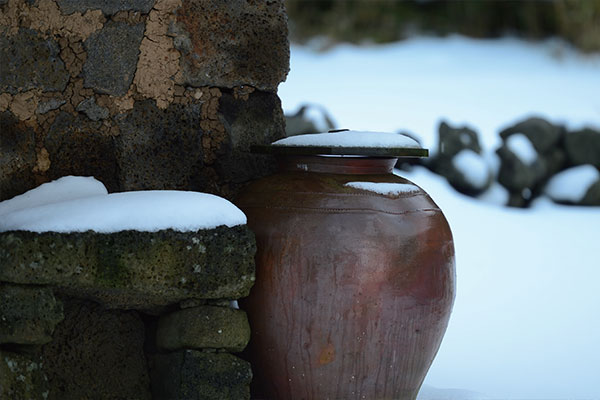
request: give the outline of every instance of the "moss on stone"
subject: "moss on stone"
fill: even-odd
[[[0,233],[0,281],[24,284],[54,285],[78,296],[90,298],[101,302],[110,307],[143,309],[175,303],[189,298],[212,299],[228,298],[233,299],[247,296],[254,281],[254,261],[255,247],[254,236],[246,226],[227,227],[223,226],[214,229],[186,232],[167,230],[152,232],[124,231],[108,234],[103,234],[90,231],[77,233],[38,233],[18,231]]]
[[[250,329],[246,314],[244,311],[227,307],[206,306],[183,309],[161,317],[158,323],[157,338],[157,346],[169,350],[213,348],[236,352],[242,351],[246,346],[250,338]]]

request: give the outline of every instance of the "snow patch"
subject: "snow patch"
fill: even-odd
[[[414,184],[393,183],[358,182],[349,182],[344,185],[345,186],[368,191],[384,195],[392,196],[396,196],[405,193],[416,193],[421,190]]]
[[[321,133],[298,135],[285,138],[272,143],[275,146],[320,146],[343,147],[369,147],[371,148],[380,147],[421,148],[420,144],[410,137],[396,133],[384,132],[360,131],[350,131],[345,131]]]
[[[553,176],[548,182],[544,190],[545,194],[555,201],[564,201],[576,203],[580,202],[584,197],[591,186],[595,183],[600,180],[600,173],[593,165],[587,164],[567,169]]]
[[[483,188],[487,183],[490,175],[488,166],[483,157],[472,150],[468,149],[463,149],[452,159],[452,165],[462,174],[464,178],[474,186],[478,188]]]
[[[518,157],[521,162],[528,166],[532,165],[538,158],[538,154],[530,140],[522,133],[517,133],[508,137],[506,141],[506,145],[510,151]]]
[[[49,183],[45,183],[25,193],[6,201],[0,202],[0,215],[20,210],[64,201],[93,196],[104,195],[108,194],[106,187],[100,182],[92,177],[66,176]]]
[[[46,184],[42,190],[35,189],[22,195],[0,203],[0,208],[9,211],[3,214],[0,220],[0,231],[19,230],[38,232],[79,232],[91,230],[102,233],[109,233],[126,230],[148,231],[152,232],[165,229],[171,229],[179,231],[194,231],[202,229],[210,229],[222,225],[230,227],[246,223],[246,217],[241,210],[225,199],[210,194],[184,191],[145,191],[104,194],[75,198],[69,197],[74,193],[71,186],[83,181],[76,179],[59,180]],[[88,181],[89,187],[98,189],[101,183]],[[49,202],[40,197],[40,193],[48,195]],[[83,191],[77,194],[87,193]]]

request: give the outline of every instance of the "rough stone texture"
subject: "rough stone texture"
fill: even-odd
[[[500,135],[502,139],[506,139],[513,134],[520,133],[524,134],[531,142],[538,153],[545,153],[556,147],[562,138],[565,132],[564,127],[551,124],[550,122],[540,118],[529,118],[501,131]]]
[[[19,121],[9,112],[0,112],[0,201],[11,198],[28,190],[35,186],[36,181],[34,176],[33,169],[36,163],[36,153],[35,134],[34,129],[24,123]]]
[[[582,130],[570,132],[565,135],[565,148],[568,159],[571,165],[591,164],[600,169],[600,131],[587,128]]]
[[[441,122],[438,131],[438,150],[435,156],[447,158],[452,158],[461,151],[468,148],[478,154],[480,154],[482,150],[477,132],[470,128],[465,126],[461,127],[452,127],[445,122]]]
[[[0,282],[0,343],[33,344],[45,344],[52,340],[52,335],[56,326],[63,318],[63,310],[62,303],[56,300],[51,289],[42,287],[9,285]]]
[[[498,177],[498,181],[511,192],[519,192],[525,189],[532,189],[546,174],[546,168],[541,158],[539,158],[530,165],[525,164],[522,160],[507,147],[504,145],[496,151],[501,160],[501,164]]]
[[[132,111],[117,118],[117,124],[121,133],[116,139],[118,147],[117,156],[121,186],[125,190],[170,189],[180,189],[199,188],[203,186],[201,174],[203,156],[202,141],[204,132],[201,127],[201,104],[173,105],[164,110],[160,110],[151,99],[141,102],[136,102]]]
[[[66,14],[71,14],[75,12],[79,12],[83,13],[88,10],[99,9],[106,15],[111,15],[121,11],[139,11],[143,13],[148,13],[154,4],[154,0],[56,0],[62,12]]]
[[[76,108],[77,111],[82,112],[90,119],[93,121],[97,121],[108,118],[109,114],[109,110],[107,108],[99,106],[96,102],[94,97],[90,97],[82,101]]]
[[[96,92],[119,96],[126,94],[133,80],[139,53],[139,48],[144,32],[144,23],[130,25],[124,22],[108,21],[101,30],[92,34],[84,43],[87,54],[87,59],[83,67],[84,87],[93,88]]]
[[[492,175],[491,168],[488,166],[486,171],[488,178],[485,184],[481,186],[477,186],[468,180],[459,169],[454,166],[453,159],[457,154],[464,150],[469,150],[480,155],[482,151],[477,132],[465,126],[461,127],[452,127],[443,121],[438,128],[438,150],[431,159],[427,161],[426,165],[433,171],[445,177],[450,184],[458,191],[469,196],[476,196],[482,193],[489,188],[492,182]]]
[[[153,232],[124,231],[111,234],[90,232],[63,234],[49,232],[40,234],[20,231],[0,233],[0,281],[27,284],[48,284],[66,289],[70,294],[97,300],[111,307],[127,309],[145,309],[175,303],[188,298],[220,299],[224,298],[235,299],[247,296],[254,279],[254,261],[255,247],[254,236],[246,226],[221,227],[193,232],[179,232],[168,230]]]
[[[205,306],[188,308],[161,316],[158,323],[157,338],[157,345],[161,348],[168,350],[214,348],[235,352],[242,351],[246,346],[250,338],[250,329],[246,314],[244,311],[226,307]]]
[[[0,350],[0,399],[21,400],[21,399],[34,400],[47,400],[49,392],[48,380],[42,370],[42,362],[39,356],[28,356]]]
[[[229,187],[221,190],[222,195],[232,199],[242,185],[258,177],[267,175],[275,171],[276,167],[272,158],[250,153],[250,146],[254,144],[267,144],[284,137],[285,125],[280,100],[275,94],[254,91],[246,100],[234,93],[224,93],[220,99],[219,110],[227,135],[227,139],[214,163],[214,168],[217,175]]]
[[[550,177],[564,168],[566,161],[566,154],[561,146],[565,133],[564,127],[555,125],[541,118],[529,118],[504,130],[500,134],[503,140],[503,145],[496,151],[501,161],[498,177],[498,182],[508,189],[510,193],[508,206],[525,207],[541,192],[543,187]],[[531,164],[526,164],[506,146],[507,139],[513,134],[522,134],[527,137],[537,152],[537,159]]]
[[[152,378],[152,389],[153,397],[157,399],[182,400],[196,399],[209,400],[241,400],[250,398],[249,386],[252,376],[250,364],[232,355],[225,353],[207,353],[189,350],[166,354],[154,355],[154,367],[151,374]]]
[[[96,304],[71,300],[65,303],[65,320],[57,326],[53,341],[43,347],[44,369],[50,383],[50,391],[49,400],[108,399],[150,399],[150,386],[147,363],[143,350],[145,331],[144,325],[137,313],[130,311],[108,311]]]
[[[36,113],[41,114],[45,114],[50,111],[57,109],[61,106],[66,103],[66,100],[61,100],[56,98],[52,98],[46,101],[40,102],[39,101],[36,111]]]
[[[93,122],[83,115],[74,115],[70,113],[60,112],[49,129],[44,142],[44,148],[48,151],[49,165],[44,174],[50,179],[56,179],[68,175],[93,176],[101,181],[111,192],[119,190],[119,183],[117,178],[118,166],[115,154],[115,144],[114,137],[105,132],[103,122]]]
[[[65,89],[69,76],[64,64],[59,55],[59,45],[51,39],[43,39],[39,33],[29,29],[20,29],[16,35],[8,37],[0,34],[0,84],[0,93],[7,92],[14,94],[32,89],[42,89],[46,91],[61,91]]]
[[[182,0],[182,7],[177,10],[177,22],[172,28],[175,46],[182,54],[180,62],[183,84],[194,86],[216,86],[230,88],[247,85],[263,90],[275,92],[279,83],[284,81],[289,69],[289,44],[287,38],[287,21],[283,1],[256,1],[234,0],[230,1],[210,0]]]

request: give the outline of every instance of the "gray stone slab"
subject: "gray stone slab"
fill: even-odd
[[[125,231],[109,234],[102,234],[89,231],[80,233],[38,233],[18,231],[0,233],[0,280],[13,283],[51,285],[61,288],[74,295],[93,299],[114,308],[131,309],[144,309],[171,304],[190,298],[218,299],[223,298],[235,299],[247,296],[254,280],[254,263],[255,245],[254,236],[246,225],[229,228],[223,226],[212,229],[193,232],[179,232],[168,230],[152,232]]]
[[[143,13],[148,13],[155,3],[155,0],[56,0],[62,12],[66,14],[71,14],[75,12],[85,13],[87,10],[101,9],[104,14],[111,15],[121,11],[139,11]]]
[[[51,289],[42,287],[13,285],[0,283],[0,343],[31,344],[44,344],[50,342],[56,325],[63,320],[63,307],[61,302],[55,298]]]
[[[157,335],[157,345],[162,348],[168,350],[213,348],[218,349],[223,349],[234,352],[242,351],[246,346],[250,338],[250,328],[245,311],[226,307],[208,306],[199,306],[201,307],[188,308],[161,316],[158,324]]]
[[[44,91],[63,91],[68,83],[69,75],[64,63],[59,57],[60,49],[57,43],[50,39],[44,39],[36,31],[28,29],[19,29],[16,35],[8,36],[0,35],[0,81],[0,93],[7,92],[14,94],[38,88]]]
[[[124,95],[128,90],[132,82],[135,73],[139,52],[139,48],[143,35],[145,27],[143,23],[132,25],[122,22],[108,21],[101,30],[94,33],[83,43],[88,55],[83,67],[84,87],[93,88],[96,92],[119,96]]]
[[[196,399],[209,400],[242,400],[250,398],[249,384],[252,378],[251,368],[249,363],[230,354],[224,353],[208,353],[190,350],[166,354],[154,355],[154,362],[155,367],[152,373],[152,382],[153,398],[159,399],[180,400]]]

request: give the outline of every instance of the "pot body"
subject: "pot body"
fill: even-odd
[[[249,352],[255,377],[254,398],[277,399],[414,399],[438,349],[447,326],[454,298],[455,285],[454,246],[448,223],[439,208],[424,191],[406,180],[391,173],[395,159],[288,157],[281,164],[282,172],[252,183],[238,198],[236,204],[247,214],[249,227],[255,232],[257,241],[256,282],[249,297],[241,303],[248,314],[252,331]],[[402,190],[395,194],[382,194],[346,185],[356,181],[383,184],[391,183]]]

